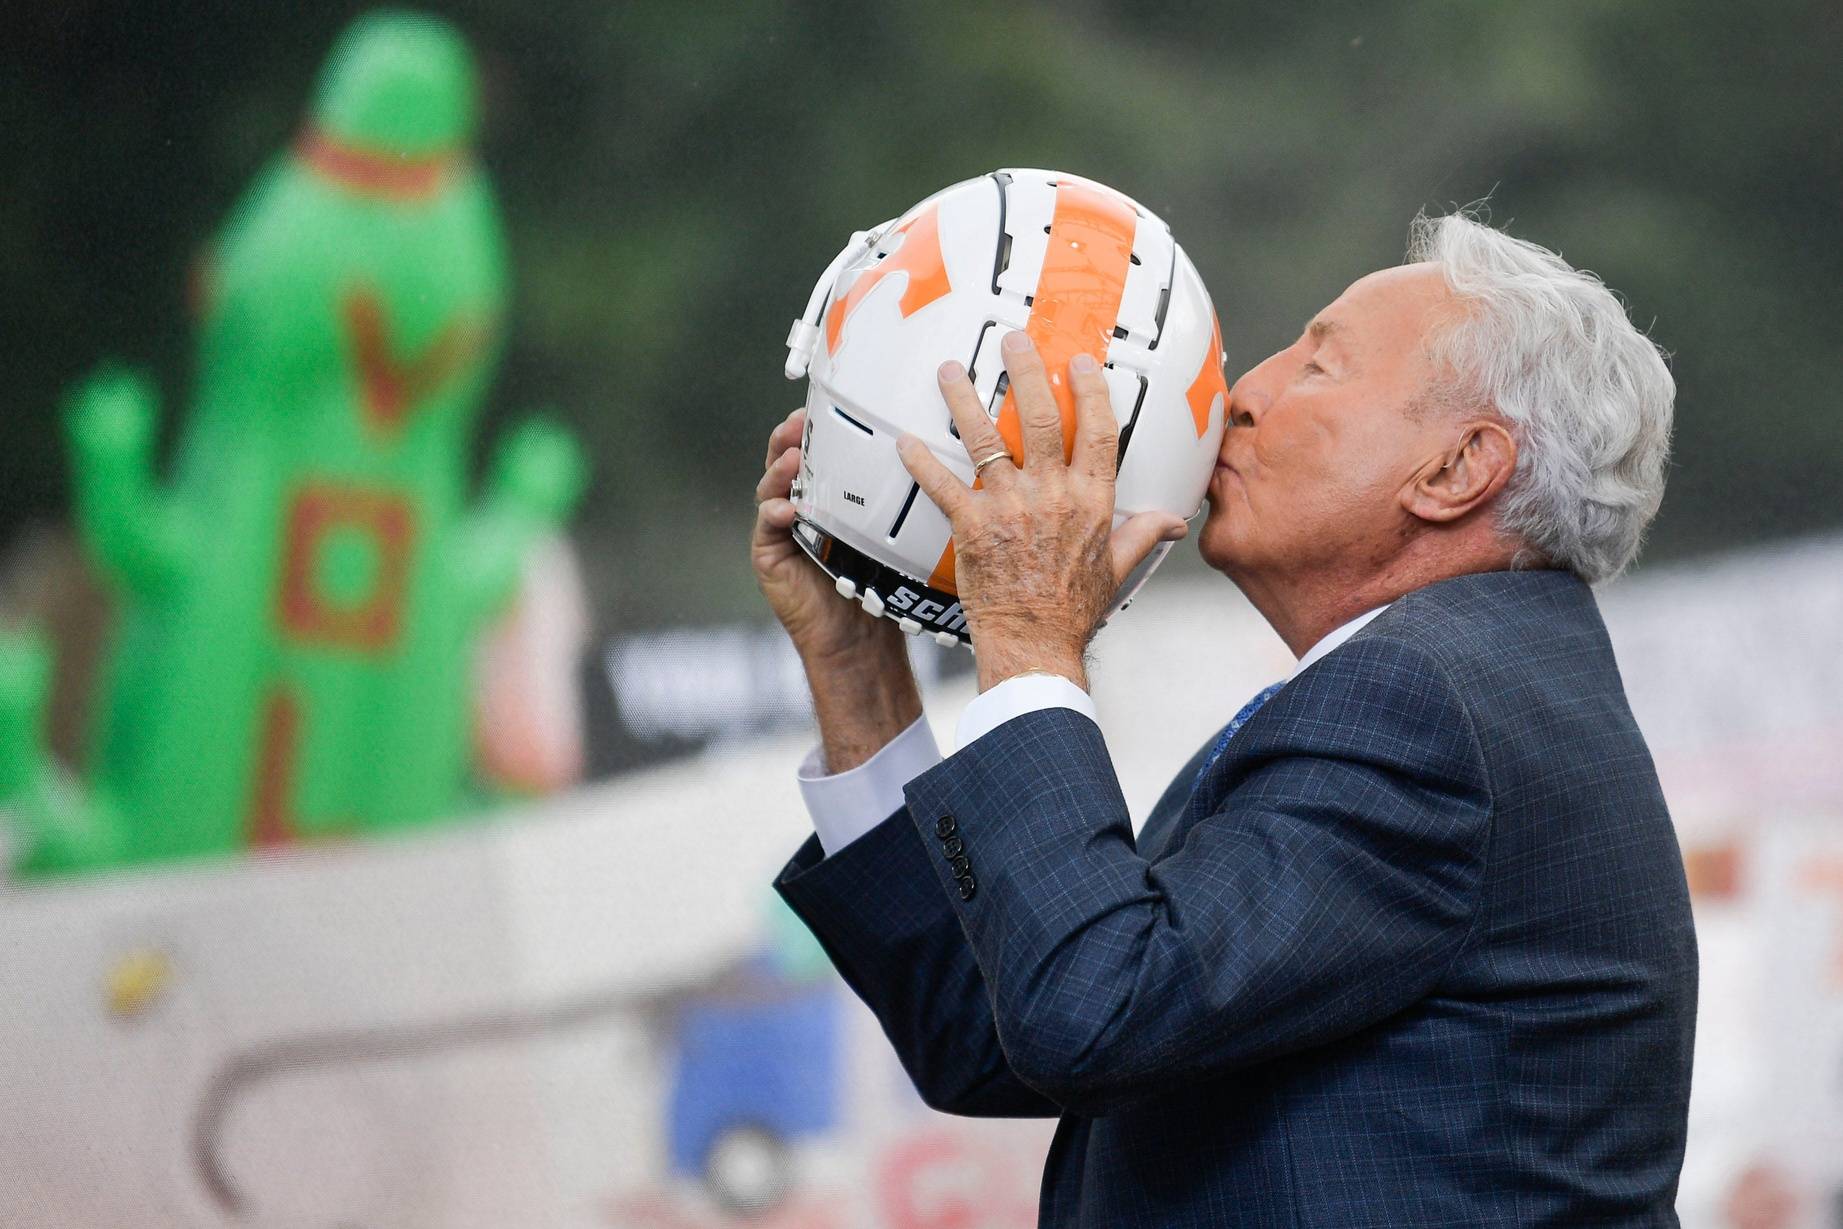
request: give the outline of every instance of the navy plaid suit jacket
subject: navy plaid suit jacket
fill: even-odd
[[[1246,723],[1205,777],[1202,818],[1187,821],[1185,803],[1202,751],[1178,774],[1137,839],[1097,727],[1067,708],[1022,715],[948,758],[906,787],[907,806],[828,859],[809,839],[777,876],[774,886],[816,935],[849,985],[873,1009],[926,1103],[953,1114],[1060,1118],[1042,1180],[1040,1224],[1046,1227],[1671,1226],[1685,1133],[1696,986],[1696,949],[1679,847],[1589,586],[1564,571],[1462,575],[1408,594],[1285,687]],[[949,833],[976,885],[968,896],[941,847]]]

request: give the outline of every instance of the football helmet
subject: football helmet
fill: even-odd
[[[1099,359],[1120,429],[1115,526],[1137,512],[1161,509],[1189,519],[1201,504],[1222,441],[1227,397],[1220,330],[1203,281],[1162,220],[1118,191],[1068,173],[1010,168],[958,183],[924,200],[897,218],[856,234],[823,272],[789,337],[786,376],[808,381],[801,467],[793,482],[796,541],[833,578],[840,595],[944,644],[971,643],[957,591],[949,522],[909,477],[895,446],[903,431],[917,435],[962,481],[974,482],[973,468],[939,390],[935,368],[947,359],[959,359],[1014,457],[1022,456],[1021,425],[998,348],[1006,330],[1024,330],[1037,346],[1061,409],[1066,449],[1073,439],[1074,411],[1065,365],[1079,351]],[[1121,585],[1108,615],[1125,606],[1170,549],[1164,542]]]

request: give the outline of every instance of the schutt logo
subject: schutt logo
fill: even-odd
[[[885,601],[889,609],[905,614],[927,625],[947,631],[958,631],[964,628],[966,621],[961,605],[957,601],[947,606],[933,599],[923,597],[906,586],[900,586]]]

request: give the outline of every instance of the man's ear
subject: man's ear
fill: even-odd
[[[1428,522],[1451,523],[1493,499],[1514,472],[1518,446],[1509,431],[1501,424],[1487,419],[1463,423],[1455,446],[1428,459],[1401,490],[1401,506],[1411,515]]]

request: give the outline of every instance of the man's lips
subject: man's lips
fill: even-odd
[[[1233,466],[1226,461],[1219,458],[1212,471],[1206,493],[1213,507],[1221,500],[1227,498],[1227,492],[1217,492],[1218,484],[1226,483],[1232,476],[1236,482],[1240,481],[1239,475]]]

